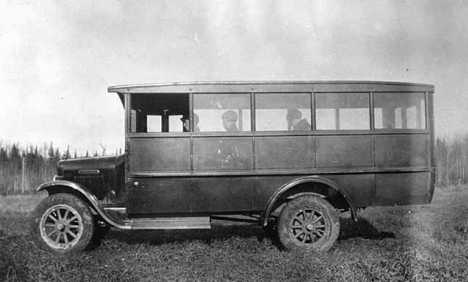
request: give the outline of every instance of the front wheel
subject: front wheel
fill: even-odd
[[[92,238],[94,230],[94,219],[87,204],[77,197],[71,194],[59,193],[50,196],[44,199],[36,208],[31,220],[31,235],[41,249],[52,251],[62,253],[82,252],[89,244]]]
[[[335,210],[331,204],[318,196],[308,195],[306,196],[301,196],[288,202],[282,211],[279,218],[277,231],[279,240],[284,248],[289,251],[296,251],[303,250],[307,251],[324,252],[329,250],[337,239],[339,234],[340,226],[339,219]]]

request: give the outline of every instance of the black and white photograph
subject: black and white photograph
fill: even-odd
[[[0,281],[463,281],[468,277],[468,24],[468,2],[463,0],[379,1],[318,1],[148,0],[56,1],[2,0],[0,8]]]

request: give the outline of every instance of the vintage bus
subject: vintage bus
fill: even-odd
[[[32,231],[41,247],[61,252],[81,250],[111,227],[127,229],[149,229],[210,228],[212,219],[239,220],[247,216],[264,227],[274,226],[282,246],[288,250],[327,251],[337,239],[340,227],[338,212],[349,211],[355,221],[358,208],[431,203],[435,178],[433,104],[434,85],[392,82],[340,81],[282,81],[278,82],[208,82],[129,85],[108,87],[108,91],[117,93],[125,108],[125,154],[121,156],[61,161],[55,180],[39,186],[38,191],[47,190],[50,195],[37,207]]]

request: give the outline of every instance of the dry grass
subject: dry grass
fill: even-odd
[[[331,251],[320,256],[309,254],[293,254],[281,251],[263,232],[258,226],[242,224],[228,225],[215,225],[212,230],[180,231],[126,231],[112,230],[100,247],[72,257],[62,257],[44,252],[36,248],[27,234],[27,213],[32,210],[38,199],[33,196],[0,198],[0,281],[348,281],[465,281],[468,276],[468,225],[466,216],[468,209],[468,187],[464,186],[437,188],[432,205],[420,206],[370,208],[361,213],[359,222],[355,223],[346,217],[341,218],[342,230],[338,241]]]
[[[47,193],[46,191],[35,194],[19,195],[0,196],[0,213],[3,214],[7,212],[16,212],[25,214],[31,212],[43,198],[47,197]]]

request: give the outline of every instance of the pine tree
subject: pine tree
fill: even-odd
[[[17,144],[13,144],[10,150],[10,157],[9,155],[10,160],[19,160],[21,157],[20,153],[21,153],[19,149]]]
[[[48,151],[48,157],[49,159],[53,159],[55,156],[53,145],[53,144],[51,141]]]
[[[66,152],[64,153],[62,159],[66,160],[71,158],[70,149],[69,151],[69,146],[68,144]]]
[[[61,156],[59,149],[60,148],[57,148],[54,155],[54,164],[57,163],[60,159],[60,154]]]
[[[9,157],[8,159],[8,154],[6,150],[2,145],[0,148],[0,163],[6,163],[4,164],[8,163]]]
[[[56,156],[58,153],[58,149],[57,147],[57,152],[55,152],[53,147],[53,143],[51,142],[49,147],[47,151],[47,165],[50,166],[55,166],[55,164],[57,160]]]
[[[35,157],[39,157],[38,146],[36,145],[34,149],[34,155]]]

